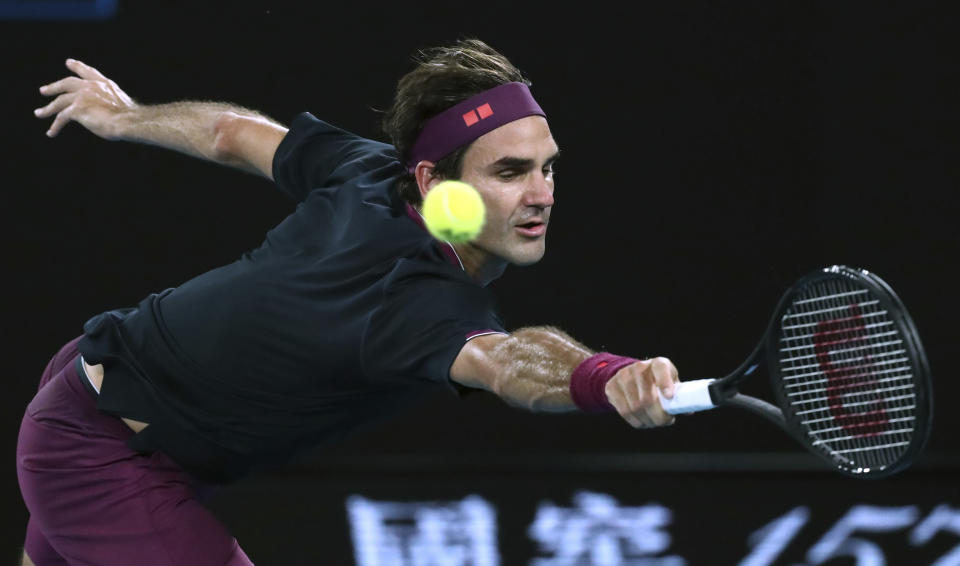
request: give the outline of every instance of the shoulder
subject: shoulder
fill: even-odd
[[[289,151],[307,144],[311,144],[320,149],[346,146],[355,149],[364,149],[370,152],[396,155],[396,150],[392,145],[364,137],[317,118],[309,112],[303,112],[294,117],[290,127],[279,147],[279,151]]]
[[[382,169],[394,173],[399,170],[399,162],[394,146],[363,137],[318,119],[306,111],[298,115],[292,120],[290,128],[277,148],[273,158],[272,173],[277,186],[298,200],[303,200],[313,189],[343,184],[372,170]]]
[[[503,332],[503,324],[499,316],[491,293],[474,282],[457,267],[437,262],[415,259],[401,259],[387,276],[381,301],[369,316],[364,335],[365,369],[368,374],[393,373],[412,376],[427,376],[432,380],[448,382],[451,365],[460,353],[464,345],[492,332],[497,333]]]

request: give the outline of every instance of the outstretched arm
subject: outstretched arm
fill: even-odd
[[[628,423],[637,428],[671,424],[675,418],[663,411],[659,401],[659,393],[672,398],[674,383],[678,381],[677,368],[667,359],[635,360],[595,353],[562,331],[551,327],[531,327],[518,330],[508,335],[487,335],[471,339],[463,348],[451,368],[451,379],[463,385],[492,391],[510,404],[536,411],[562,412],[575,410],[579,407],[571,391],[571,377],[576,382],[572,386],[580,392],[581,405],[592,389],[599,392],[599,403],[620,414]],[[620,368],[609,372],[603,368],[609,365]]]
[[[56,97],[47,105],[34,111],[38,118],[56,116],[46,135],[55,137],[68,122],[75,121],[103,139],[131,141],[155,145],[272,178],[272,159],[277,147],[288,129],[253,110],[223,103],[190,101],[155,105],[139,105],[114,82],[92,67],[76,60],[68,59],[65,66],[74,74],[39,88],[42,95]]]

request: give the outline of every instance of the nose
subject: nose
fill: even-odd
[[[524,205],[531,207],[542,208],[546,208],[554,205],[554,187],[553,180],[540,173],[531,176],[531,179],[524,196]]]

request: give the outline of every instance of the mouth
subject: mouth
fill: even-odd
[[[546,230],[546,223],[545,223],[538,219],[531,219],[530,221],[516,225],[515,229],[521,234],[528,237],[539,237],[545,234]]]

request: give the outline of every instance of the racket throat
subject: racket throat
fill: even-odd
[[[752,363],[734,373],[735,378],[727,378],[719,380],[715,380],[709,387],[711,399],[717,405],[728,402],[734,398],[739,394],[739,387],[747,377],[749,377],[760,365],[756,363]]]

